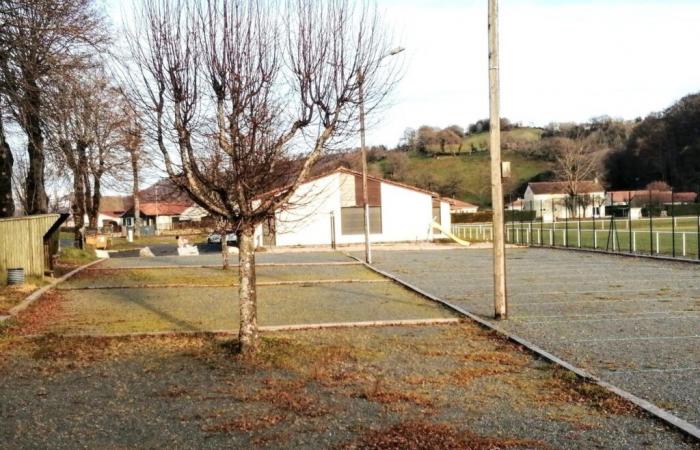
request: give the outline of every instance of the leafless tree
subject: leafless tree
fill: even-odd
[[[143,150],[144,130],[136,111],[126,98],[124,98],[122,111],[124,115],[124,119],[121,130],[121,145],[128,155],[131,171],[133,207],[134,213],[134,234],[139,239],[141,231],[140,204],[139,192],[140,190],[140,167],[143,163]]]
[[[56,84],[57,88],[51,97],[51,101],[47,106],[47,133],[49,148],[54,149],[58,160],[64,163],[71,172],[73,183],[73,195],[72,210],[76,226],[76,242],[82,242],[81,229],[85,226],[84,218],[87,214],[89,228],[96,228],[102,192],[102,187],[105,176],[115,176],[128,164],[121,150],[122,131],[126,119],[118,103],[122,98],[100,71],[85,73],[78,77],[71,77]]]
[[[575,199],[579,197],[581,182],[589,180],[595,176],[600,166],[600,161],[589,146],[581,139],[556,138],[556,152],[554,169],[555,175],[558,179],[565,182],[567,193],[569,197],[566,202],[567,206],[572,213],[576,211],[577,207],[577,203]]]
[[[26,184],[28,209],[27,214],[46,213],[48,209],[44,172],[46,155],[44,151],[46,110],[48,87],[60,76],[81,70],[91,59],[96,47],[103,45],[107,40],[103,19],[96,7],[94,0],[0,0],[0,22],[2,29],[0,36],[0,93],[7,101],[14,120],[26,134],[29,165]]]
[[[256,226],[287,206],[297,188],[307,179],[314,164],[326,149],[356,132],[361,88],[367,112],[372,110],[381,102],[397,78],[391,63],[381,64],[391,49],[375,9],[349,0],[291,0],[284,2],[257,0],[156,0],[140,4],[129,39],[134,79],[129,83],[149,120],[148,127],[162,155],[164,167],[172,180],[178,183],[194,201],[215,216],[236,224],[239,246],[240,351],[246,355],[253,355],[257,348],[257,315],[254,234]]]

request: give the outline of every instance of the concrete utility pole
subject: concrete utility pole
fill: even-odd
[[[503,201],[501,152],[500,143],[500,113],[499,109],[500,99],[499,60],[498,0],[488,0],[489,63],[490,109],[490,145],[491,167],[491,180],[493,219],[492,223],[493,229],[493,258],[494,280],[494,297],[495,319],[507,319],[506,267],[505,262],[504,206]]]

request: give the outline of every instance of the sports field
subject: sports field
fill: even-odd
[[[625,219],[570,220],[555,222],[508,222],[506,226],[508,243],[538,246],[551,246],[592,249],[609,251],[672,256],[681,258],[700,259],[700,250],[698,237],[700,233],[698,217],[687,217],[643,219],[630,221]],[[491,241],[490,224],[454,224],[453,233],[463,239],[474,241]]]

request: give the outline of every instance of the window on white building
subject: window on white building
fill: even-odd
[[[358,235],[364,233],[364,209],[361,205],[354,207],[345,207],[341,208],[341,235]],[[369,207],[370,227],[370,233],[377,234],[383,233],[382,232],[381,207],[373,207]]]

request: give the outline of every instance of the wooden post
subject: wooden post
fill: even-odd
[[[360,134],[361,142],[362,174],[362,184],[364,216],[364,228],[365,260],[368,265],[372,263],[370,240],[370,222],[368,198],[367,162],[365,139],[365,121],[363,88],[364,78],[364,74],[358,71],[357,76],[358,81],[359,101]]]
[[[493,213],[493,260],[494,282],[494,315],[496,319],[507,319],[506,267],[505,258],[504,207],[502,185],[502,173],[500,139],[500,92],[499,69],[498,4],[498,0],[489,0],[488,11],[489,79],[490,127],[491,184],[491,190]]]

